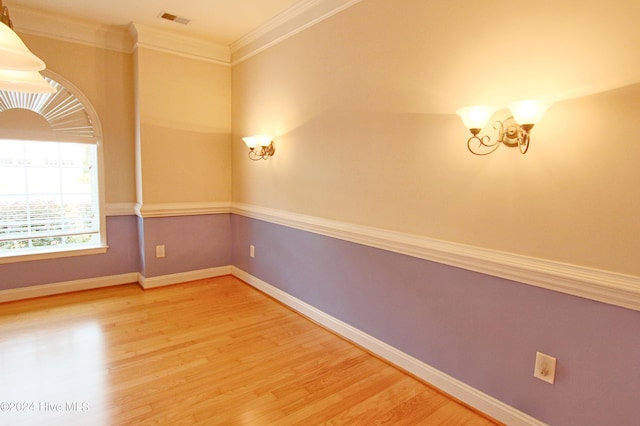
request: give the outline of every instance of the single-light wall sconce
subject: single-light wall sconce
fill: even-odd
[[[56,91],[55,87],[49,84],[38,72],[45,69],[45,63],[30,51],[18,35],[14,32],[8,9],[0,0],[0,90],[5,90],[21,92],[44,93],[52,93]]]
[[[525,154],[529,147],[531,130],[540,120],[550,105],[549,102],[537,100],[526,100],[511,103],[507,105],[513,115],[505,120],[494,122],[493,126],[498,132],[498,137],[493,143],[488,135],[481,137],[477,136],[487,123],[496,109],[492,106],[472,106],[459,109],[455,112],[461,117],[465,126],[469,129],[473,136],[467,140],[467,146],[469,151],[476,155],[486,155],[493,152],[502,144],[511,147],[518,147],[521,153]]]
[[[242,138],[245,143],[249,149],[249,159],[256,161],[262,159],[266,160],[275,154],[275,147],[271,136],[265,135],[257,135],[255,136],[248,136]]]

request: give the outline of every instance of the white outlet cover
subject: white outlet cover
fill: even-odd
[[[536,356],[534,373],[534,377],[554,385],[555,380],[556,366],[557,362],[556,358],[550,356],[537,351]]]
[[[165,246],[163,245],[159,245],[157,246],[156,247],[156,258],[161,258],[165,257]]]

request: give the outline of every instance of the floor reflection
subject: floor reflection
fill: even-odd
[[[42,325],[37,331],[33,331],[31,323],[29,330],[12,327],[10,322],[0,324],[0,401],[2,410],[0,417],[0,425],[61,424],[78,424],[107,425],[105,414],[108,407],[105,394],[108,371],[106,367],[104,337],[100,324],[94,321],[71,321],[63,323]]]

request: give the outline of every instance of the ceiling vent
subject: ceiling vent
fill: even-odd
[[[185,25],[187,25],[190,21],[191,20],[183,17],[181,17],[177,16],[173,14],[167,13],[163,11],[159,15],[160,18]]]

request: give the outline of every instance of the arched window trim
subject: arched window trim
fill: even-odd
[[[0,264],[85,255],[105,253],[108,248],[106,238],[106,220],[104,196],[104,169],[102,135],[102,127],[97,113],[90,101],[74,84],[58,74],[47,69],[41,72],[44,77],[58,88],[58,92],[49,96],[13,92],[5,93],[13,98],[11,105],[33,111],[44,117],[51,126],[51,130],[15,129],[0,129],[0,138],[5,139],[27,140],[61,142],[87,143],[96,145],[98,170],[98,197],[101,245],[69,249],[55,250],[37,253],[24,253],[8,254],[0,256]],[[53,113],[49,109],[47,114],[42,113],[46,103],[60,97],[60,93],[67,96]],[[70,115],[86,113],[87,122],[80,126],[68,125]],[[6,109],[0,108],[0,113]]]

